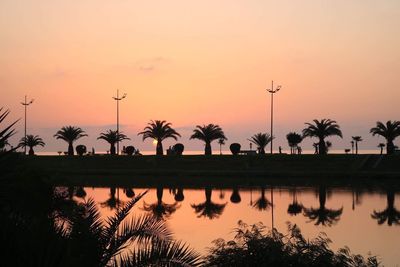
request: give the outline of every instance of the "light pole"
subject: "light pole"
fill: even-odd
[[[119,97],[119,90],[117,90],[117,96],[112,98],[117,101],[117,155],[119,155],[119,101],[120,101],[126,97],[127,95],[125,92],[122,97]]]
[[[27,131],[27,106],[28,106],[34,102],[34,99],[31,99],[28,103],[27,101],[27,97],[25,94],[25,98],[23,103],[22,101],[21,103],[24,107],[24,113],[25,111],[24,118],[24,138],[26,141]],[[26,144],[24,147],[24,153],[26,156]]]
[[[274,85],[272,80],[272,84],[271,89],[267,89],[267,90],[271,95],[271,154],[273,154],[273,98],[274,94],[278,92],[281,88],[281,87],[279,84],[274,90]]]

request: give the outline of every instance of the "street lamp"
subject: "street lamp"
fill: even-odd
[[[128,95],[125,93],[124,92],[123,96],[119,97],[119,90],[117,90],[117,96],[112,98],[117,101],[117,155],[119,155],[119,101],[120,101],[126,97]]]
[[[273,154],[273,98],[274,94],[278,92],[281,88],[281,87],[279,84],[274,90],[274,85],[272,80],[272,84],[271,89],[267,89],[268,92],[271,93],[271,154]]]
[[[25,98],[23,103],[22,101],[21,103],[24,107],[25,114],[24,119],[24,138],[26,141],[27,131],[27,106],[28,106],[34,102],[34,99],[31,99],[28,103],[27,101],[27,97],[25,94]],[[24,149],[24,153],[26,156],[26,147],[27,147],[25,144]]]

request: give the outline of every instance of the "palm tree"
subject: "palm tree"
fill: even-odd
[[[316,119],[311,123],[304,123],[308,126],[302,131],[304,137],[311,137],[309,138],[315,137],[319,139],[318,148],[319,154],[323,154],[321,155],[327,154],[327,148],[325,140],[326,137],[333,136],[338,136],[342,138],[342,133],[340,129],[340,127],[336,122],[336,121],[328,119],[316,120]]]
[[[0,152],[3,152],[6,145],[9,145],[8,140],[8,139],[16,133],[15,130],[16,129],[11,128],[20,120],[17,120],[2,130],[0,130]],[[8,115],[9,115],[10,111],[8,110],[3,111],[3,107],[1,108],[0,109],[0,122],[1,124]],[[18,147],[12,149],[11,151],[15,150],[20,146],[16,146]]]
[[[64,126],[53,136],[57,139],[65,140],[68,144],[68,155],[72,156],[73,155],[74,155],[73,143],[77,140],[83,137],[88,136],[81,128],[73,126]]]
[[[98,140],[100,139],[104,140],[110,144],[110,154],[115,156],[116,152],[115,144],[124,140],[131,140],[126,135],[121,132],[110,130],[109,130],[105,133],[101,133],[99,137],[97,138]]]
[[[28,135],[25,137],[21,138],[19,145],[19,146],[24,147],[29,147],[29,155],[34,155],[34,150],[32,149],[36,146],[42,146],[42,148],[45,144],[42,139],[37,135]]]
[[[143,210],[148,212],[154,217],[158,220],[165,220],[169,218],[180,206],[177,201],[173,204],[169,204],[165,203],[162,201],[163,193],[163,187],[159,186],[158,186],[156,190],[157,198],[157,202],[152,204],[148,204],[145,202],[143,202]]]
[[[293,203],[289,204],[287,212],[291,215],[295,215],[295,216],[300,213],[301,213],[302,209],[303,209],[303,205],[302,204],[298,202],[297,197],[297,192],[296,188],[294,188],[291,193],[292,193],[292,202]]]
[[[383,149],[386,145],[383,143],[379,143],[377,147],[381,148],[380,149],[380,153],[382,156],[383,152]]]
[[[395,198],[395,194],[394,190],[391,189],[387,191],[387,205],[386,209],[380,212],[378,212],[374,210],[373,214],[371,216],[372,218],[377,220],[379,225],[384,224],[387,220],[387,225],[392,226],[393,224],[398,225],[400,224],[400,211],[397,210],[394,205]]]
[[[266,198],[265,193],[265,189],[263,186],[261,189],[261,196],[256,201],[253,205],[253,207],[260,211],[268,210],[271,206],[272,208],[272,202]]]
[[[167,123],[164,119],[163,121],[157,120],[153,121],[153,119],[144,129],[144,131],[139,133],[138,135],[143,135],[143,141],[148,138],[150,138],[157,141],[156,150],[156,155],[163,155],[163,150],[162,141],[167,138],[172,138],[176,140],[177,140],[177,137],[181,137],[181,135],[174,130],[171,126],[171,123]]]
[[[70,262],[69,266],[168,266],[172,265],[185,266],[195,266],[199,265],[200,256],[186,245],[180,242],[176,242],[172,240],[172,234],[166,227],[165,223],[150,216],[133,217],[130,221],[125,221],[131,209],[142,197],[147,191],[127,202],[127,204],[116,211],[114,216],[108,217],[106,221],[102,221],[100,213],[93,199],[81,203],[69,220],[66,235],[71,245],[69,253],[75,256],[68,259]],[[132,244],[135,246],[129,252],[125,249]]]
[[[220,138],[218,141],[218,143],[220,146],[220,155],[222,155],[222,145],[225,145],[225,139],[224,138]]]
[[[327,194],[325,186],[320,186],[318,192],[319,190],[319,204],[320,204],[319,208],[304,208],[304,216],[309,218],[311,222],[312,221],[316,221],[314,225],[332,226],[338,222],[343,211],[343,207],[337,210],[329,209],[325,208]]]
[[[213,141],[219,139],[227,140],[223,131],[219,125],[209,124],[207,125],[202,125],[204,126],[197,125],[195,130],[194,128],[193,132],[194,132],[190,138],[191,139],[197,139],[205,142],[205,155],[210,155],[212,154],[211,143]]]
[[[299,143],[301,143],[303,138],[301,135],[295,132],[291,132],[286,135],[286,136],[288,143],[291,149],[291,154],[295,154]]]
[[[395,141],[396,137],[400,136],[400,121],[393,121],[393,122],[389,120],[390,121],[387,121],[386,125],[379,121],[376,123],[376,127],[370,129],[370,134],[371,132],[373,136],[378,135],[382,136],[386,139],[387,145],[386,143],[387,154],[393,154],[395,150],[394,139]]]
[[[271,135],[267,133],[258,133],[254,135],[249,139],[248,140],[252,143],[254,143],[257,147],[258,153],[261,154],[265,154],[265,147],[270,143],[273,138],[273,137],[269,136]]]
[[[208,185],[205,189],[205,193],[206,201],[202,203],[198,204],[191,204],[191,206],[195,211],[196,214],[198,214],[197,218],[204,217],[205,217],[209,219],[213,219],[217,218],[222,214],[227,203],[223,204],[219,204],[212,202],[211,198],[212,194],[212,189]]]
[[[357,155],[358,153],[358,142],[364,141],[363,140],[361,136],[352,136],[352,140],[354,141],[355,147],[355,151]]]

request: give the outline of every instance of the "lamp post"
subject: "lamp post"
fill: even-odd
[[[123,96],[119,97],[119,90],[117,90],[117,96],[112,98],[117,101],[117,139],[118,137],[117,142],[117,155],[119,155],[119,101],[120,101],[126,97],[128,95],[125,93],[124,92]]]
[[[24,107],[24,113],[25,111],[24,118],[24,138],[26,141],[27,131],[27,106],[28,106],[34,102],[34,99],[32,99],[28,102],[27,100],[27,96],[25,94],[25,98],[23,103],[22,101],[21,103]],[[24,153],[26,156],[26,146],[24,146]]]
[[[272,84],[270,89],[267,89],[267,90],[271,95],[271,154],[273,154],[273,98],[274,94],[278,92],[281,88],[281,87],[279,84],[274,90],[274,84],[272,80]]]

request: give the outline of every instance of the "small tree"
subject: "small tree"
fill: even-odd
[[[42,139],[37,135],[27,135],[27,136],[22,138],[20,141],[19,146],[24,147],[29,147],[29,155],[33,155],[35,154],[33,148],[36,146],[42,146],[42,148],[45,144]]]
[[[286,135],[286,136],[289,146],[291,149],[291,154],[295,154],[298,147],[298,144],[301,143],[303,138],[302,135],[299,134],[295,132],[291,132]]]
[[[238,143],[232,143],[230,146],[230,150],[233,155],[237,155],[239,154],[241,149],[241,145]]]
[[[358,154],[358,142],[364,141],[363,140],[361,136],[352,136],[352,140],[354,141],[355,147],[355,153]]]

